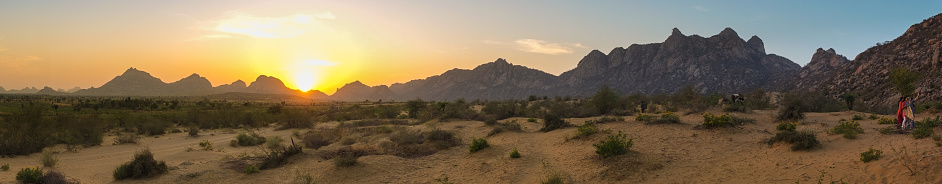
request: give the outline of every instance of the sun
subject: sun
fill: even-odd
[[[309,91],[309,90],[313,89],[316,84],[316,79],[314,75],[312,73],[308,72],[299,72],[294,75],[292,80],[291,80],[294,84],[295,87],[303,92]]]

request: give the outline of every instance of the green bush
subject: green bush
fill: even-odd
[[[604,158],[620,155],[627,154],[629,150],[633,145],[633,139],[626,139],[626,135],[625,135],[620,131],[614,135],[610,135],[604,140],[603,140],[597,144],[593,144],[594,147],[596,147],[596,153]]]
[[[912,133],[912,137],[915,139],[920,139],[932,136],[934,133],[933,127],[922,125],[923,126],[917,125],[915,129],[914,129]]]
[[[885,135],[895,133],[897,129],[894,124],[890,126],[887,126],[879,130],[880,133]]]
[[[653,119],[653,116],[642,114],[639,113],[636,117],[635,120],[638,121],[645,122],[649,121]]]
[[[286,147],[282,147],[277,149],[271,149],[265,157],[261,164],[259,165],[259,169],[267,169],[276,168],[281,166],[287,163],[287,159],[292,156],[299,154],[303,152],[301,146],[296,145],[292,137],[291,141],[291,145]]]
[[[800,97],[794,97],[788,98],[788,96],[786,97],[787,101],[784,107],[780,108],[778,115],[777,114],[776,119],[780,121],[789,120],[800,120],[804,119],[804,114],[805,110],[803,109],[804,103]]]
[[[740,112],[745,113],[749,112],[749,110],[744,104],[740,103],[732,103],[734,104],[730,104],[723,107],[723,111],[726,112]]]
[[[527,122],[537,122],[537,119],[535,118],[529,118],[528,117]]]
[[[115,180],[132,179],[137,179],[148,178],[156,176],[167,172],[169,168],[164,161],[157,161],[153,158],[153,154],[147,149],[145,149],[140,151],[135,154],[132,161],[125,163],[121,165],[113,172],[113,176]]]
[[[662,113],[660,117],[649,121],[650,124],[664,124],[681,123],[679,117],[672,112],[669,111],[665,113]]]
[[[4,165],[0,166],[0,170],[4,171],[8,171],[10,168],[9,164],[2,164]]]
[[[20,170],[16,175],[15,179],[23,183],[33,184],[37,184],[42,183],[42,169],[37,167],[38,168],[31,168],[27,167]]]
[[[585,124],[578,126],[577,132],[578,132],[577,136],[582,137],[586,137],[594,134],[598,132],[598,128],[592,123],[590,122],[586,122]]]
[[[253,146],[260,145],[266,142],[266,139],[263,137],[254,132],[248,133],[248,134],[243,132],[236,135],[235,143],[239,146]]]
[[[878,123],[879,124],[896,124],[896,120],[888,118],[882,117],[883,118],[879,118]]]
[[[474,139],[469,147],[469,151],[472,153],[482,150],[485,148],[489,147],[489,145],[486,140],[487,139],[481,138],[477,139]]]
[[[268,149],[269,150],[279,150],[283,148],[284,148],[284,142],[282,138],[278,136],[272,136],[265,139],[264,147]]]
[[[854,115],[852,119],[853,120],[863,120],[864,118],[863,116],[859,115]]]
[[[260,171],[260,170],[257,166],[253,165],[248,165],[244,167],[242,172],[245,174],[259,173]]]
[[[816,135],[812,132],[804,131],[783,131],[778,133],[774,136],[765,142],[770,146],[777,142],[784,142],[792,144],[791,148],[793,151],[806,150],[810,150],[821,146],[820,142],[816,139]]]
[[[522,132],[522,128],[521,125],[515,122],[509,122],[511,123],[496,124],[498,125],[494,127],[491,132],[489,132],[487,136],[491,136],[507,131],[518,132]]]
[[[197,144],[205,150],[212,150],[213,148],[212,142],[211,142],[207,140],[203,140],[201,141]]]
[[[334,165],[338,167],[348,167],[356,165],[358,163],[357,160],[358,159],[357,157],[349,156],[340,156],[342,157],[335,158],[334,161]]]
[[[518,148],[514,148],[509,155],[510,158],[520,158],[521,156],[517,149]]]
[[[542,132],[548,132],[556,129],[568,127],[573,126],[558,116],[554,114],[548,114],[544,116],[544,126],[539,130]]]
[[[778,130],[785,131],[795,131],[798,124],[799,123],[793,122],[781,122],[777,125],[776,129]]]
[[[114,143],[117,144],[133,144],[137,143],[140,139],[140,136],[136,134],[132,133],[123,133],[114,138]]]
[[[868,149],[870,150],[860,153],[860,160],[864,162],[865,163],[875,160],[877,160],[881,157],[882,151],[880,150],[876,150],[872,148]]]
[[[868,119],[873,120],[879,119],[879,117],[874,114],[871,114],[868,118]]]
[[[863,130],[858,122],[854,121],[841,121],[840,124],[832,128],[829,132],[829,133],[834,134],[843,134],[844,139],[845,138],[852,139],[856,139],[857,134],[863,133]]]
[[[729,127],[749,122],[753,122],[756,120],[750,119],[742,118],[734,116],[727,114],[721,116],[717,116],[710,113],[703,114],[704,121],[702,125],[705,129],[706,128]]]

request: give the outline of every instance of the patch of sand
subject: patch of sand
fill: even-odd
[[[157,138],[149,137],[134,145],[110,145],[111,137],[105,137],[106,145],[82,149],[76,153],[67,152],[59,154],[59,165],[53,169],[86,183],[114,183],[110,173],[120,164],[129,161],[135,152],[149,147],[157,160],[163,160],[176,169],[153,179],[115,182],[120,183],[293,183],[298,175],[309,175],[318,183],[437,183],[436,178],[458,183],[538,183],[551,174],[562,174],[574,183],[795,183],[815,183],[823,170],[826,174],[823,181],[840,180],[851,183],[942,183],[942,151],[931,138],[915,140],[908,134],[882,135],[877,130],[888,125],[878,125],[876,120],[859,120],[866,132],[855,139],[846,139],[838,135],[827,135],[826,129],[837,124],[839,118],[850,119],[858,113],[866,118],[869,114],[849,111],[832,113],[806,113],[808,123],[797,126],[799,130],[813,130],[824,147],[810,151],[791,151],[788,144],[777,144],[771,147],[762,142],[776,133],[773,109],[749,113],[730,113],[737,116],[757,119],[756,123],[742,125],[738,127],[695,131],[694,126],[703,122],[699,113],[680,117],[684,124],[670,124],[648,125],[634,121],[634,117],[625,117],[626,121],[601,124],[599,129],[625,132],[634,142],[631,154],[604,160],[598,158],[592,145],[605,138],[608,133],[600,133],[587,138],[569,139],[575,135],[576,128],[572,127],[544,133],[537,131],[542,124],[526,122],[526,118],[511,118],[500,122],[515,120],[522,125],[524,132],[506,132],[487,138],[490,147],[475,153],[469,153],[467,147],[473,138],[485,137],[491,128],[478,121],[454,121],[437,123],[437,128],[457,131],[462,140],[462,145],[427,156],[416,158],[403,158],[386,155],[372,155],[359,158],[359,165],[337,169],[331,160],[325,160],[315,155],[315,150],[306,149],[304,154],[290,158],[289,165],[248,175],[224,168],[224,157],[236,157],[241,154],[261,153],[258,147],[231,147],[227,144],[235,135],[221,130],[206,132],[199,138],[190,138],[184,133],[174,133]],[[13,182],[15,174],[20,168],[38,166],[38,153],[34,155],[0,159],[0,164],[10,163],[11,171],[0,172],[0,181]],[[920,151],[917,157],[917,175],[911,175],[891,149],[906,146],[909,151]],[[859,154],[872,147],[883,151],[883,158],[865,164],[859,160]],[[265,128],[259,132],[266,136],[281,136],[288,140],[291,130],[274,131]],[[197,144],[202,140],[209,140],[223,151],[202,151]],[[511,160],[507,154],[516,147],[523,157]],[[594,118],[574,118],[566,120],[577,125]],[[426,125],[415,125],[412,129],[431,129]],[[195,178],[185,174],[200,173]],[[713,114],[724,114],[713,109]],[[180,165],[190,161],[193,165]],[[197,150],[187,152],[187,147]]]

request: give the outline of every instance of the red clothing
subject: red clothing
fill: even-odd
[[[904,117],[904,113],[903,111],[905,104],[905,103],[901,101],[898,105],[897,120],[898,118],[897,125],[898,125],[902,123]]]

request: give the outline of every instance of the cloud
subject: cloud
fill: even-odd
[[[245,35],[263,38],[279,38],[294,37],[317,31],[333,31],[331,28],[324,26],[320,20],[332,20],[337,18],[330,12],[315,14],[297,14],[280,17],[261,17],[238,13],[232,13],[236,15],[219,21],[214,30],[225,33]]]
[[[4,69],[0,71],[1,72],[15,72],[28,73],[36,71],[34,65],[35,61],[43,60],[42,58],[35,56],[19,54],[12,52],[6,47],[0,43],[0,68]]]
[[[692,8],[695,8],[693,9],[703,12],[709,11],[710,10],[706,8],[701,6],[696,6]]]
[[[573,53],[572,49],[568,46],[581,46],[581,44],[570,44],[566,45],[558,43],[553,43],[541,40],[531,39],[520,39],[513,42],[517,45],[517,49],[526,52],[545,54],[553,55],[564,54],[568,54]]]
[[[512,45],[518,50],[526,52],[545,54],[551,55],[568,54],[574,53],[572,47],[579,48],[587,48],[580,43],[554,43],[542,40],[532,39],[518,39],[511,42],[505,42],[493,40],[483,40],[482,43],[494,45]]]

